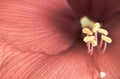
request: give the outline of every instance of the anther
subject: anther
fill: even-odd
[[[84,37],[83,41],[85,42],[89,42],[95,39],[95,37],[93,36],[88,36]]]
[[[98,28],[98,32],[105,35],[108,35],[108,31],[104,29],[100,28],[99,30]]]
[[[82,32],[88,35],[93,35],[93,32],[88,28],[84,28],[83,27]]]
[[[92,29],[93,32],[97,32],[100,27],[100,23],[95,23],[93,28]]]
[[[93,40],[91,40],[91,43],[93,47],[97,46],[97,41]]]
[[[103,35],[102,34],[101,39],[108,43],[111,43],[112,41],[113,40],[109,37]]]

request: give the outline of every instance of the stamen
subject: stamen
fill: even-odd
[[[87,42],[88,50],[88,54],[91,55],[93,54],[93,47],[90,42]]]
[[[93,46],[95,46],[96,42],[95,44],[94,38],[96,37],[92,36],[88,36],[84,37],[83,41],[87,43],[86,44],[88,48],[88,54],[92,55],[93,53]],[[92,41],[93,41],[93,42],[92,43]]]
[[[90,46],[90,42],[87,42],[88,52],[89,53],[91,51]]]
[[[91,40],[91,43],[93,47],[97,46],[97,41],[93,40]]]
[[[84,28],[83,27],[82,32],[88,35],[93,35],[93,32],[88,28]]]
[[[101,41],[99,47],[100,49],[102,47],[103,41],[105,41],[104,44],[104,46],[102,52],[103,54],[105,52],[107,47],[107,43],[111,43],[112,41],[112,39],[106,36],[102,35],[101,37]]]
[[[103,54],[105,52],[107,47],[107,43],[105,41],[104,46],[102,53]]]
[[[89,49],[91,49],[89,53],[89,55],[93,55],[93,49],[94,49],[92,45],[91,44],[91,48]]]
[[[97,32],[100,27],[100,23],[95,23],[93,29],[92,27],[93,32]]]
[[[98,48],[102,49],[102,45],[103,47],[104,46],[102,52],[103,53],[104,53],[107,47],[107,43],[111,43],[112,41],[112,39],[111,38],[106,35],[108,35],[108,31],[102,28],[101,27],[100,23],[96,22],[95,22],[91,20],[87,17],[86,16],[82,18],[81,17],[80,21],[82,28],[82,33],[86,34],[86,35],[83,39],[83,40],[86,44],[86,45],[88,48],[88,54],[92,55],[94,50],[93,51],[94,47],[98,47],[97,46],[99,47]],[[101,38],[99,46],[98,45],[98,38],[98,34],[101,34]],[[104,41],[104,45],[103,45],[103,41]]]
[[[95,40],[98,44],[98,34],[97,36],[98,33],[96,31],[94,37],[95,35]]]
[[[103,35],[102,34],[101,39],[108,43],[111,43],[112,41],[113,40],[109,37]]]
[[[80,19],[80,21],[82,28],[89,27],[89,28],[93,28],[94,24],[94,22],[87,17],[85,15],[84,17]]]
[[[108,31],[104,29],[100,28],[99,30],[98,28],[98,32],[105,35],[108,35]]]
[[[85,42],[89,42],[95,39],[95,37],[93,36],[88,36],[84,37],[83,41]]]
[[[101,38],[100,43],[98,47],[101,48],[103,44],[103,40]]]

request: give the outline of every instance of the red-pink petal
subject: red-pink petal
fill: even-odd
[[[119,79],[120,73],[120,61],[119,63],[120,59],[119,56],[120,54],[118,54],[118,56],[115,54],[110,53],[112,52],[108,52],[103,55],[97,57],[96,60],[98,65],[97,65],[100,70],[105,72],[107,74],[106,79]],[[118,52],[118,51],[117,50],[117,52]],[[114,53],[115,53],[115,52],[114,51]]]
[[[42,54],[38,53],[26,52],[27,53],[20,52],[11,48],[13,47],[11,46],[6,45],[8,47],[5,47],[5,45],[6,44],[1,43],[1,45],[0,49],[3,49],[4,46],[5,50],[5,52],[1,52],[1,55],[4,56],[2,60],[5,60],[0,64],[2,64],[1,69],[1,73],[2,73],[0,77],[3,79],[18,79],[16,78],[25,79],[55,79],[53,78],[62,79],[84,79],[99,79],[100,77],[100,71],[103,71],[107,73],[107,75],[106,79],[119,79],[119,72],[120,74],[119,67],[120,67],[119,60],[120,58],[116,58],[116,55],[114,54],[106,53],[103,55],[96,56],[96,55],[92,57],[93,56],[86,55],[88,54],[84,52],[88,51],[80,50],[83,48],[79,45],[75,46],[74,48],[69,51],[65,53],[53,56],[47,56],[41,53]],[[5,53],[6,51],[6,55]]]
[[[23,79],[23,76],[24,78],[24,79],[29,79],[24,76],[28,76],[33,73],[32,69],[36,69],[38,66],[39,65],[41,64],[43,60],[45,60],[48,56],[41,52],[41,53],[28,52],[24,52],[24,53],[15,49],[14,46],[7,44],[4,40],[0,40],[0,79],[16,79],[20,78],[18,79]]]
[[[92,76],[91,71],[94,72],[95,75],[98,75],[96,71],[96,70],[93,65],[88,62],[92,62],[91,61],[89,57],[86,61],[87,56],[86,53],[82,53],[85,51],[81,51],[78,47],[80,46],[78,46],[73,49],[63,54],[54,56],[47,56],[43,54],[37,53],[26,52],[23,53],[16,50],[12,50],[6,51],[7,54],[6,54],[3,52],[0,53],[4,55],[4,56],[1,69],[1,73],[2,73],[0,77],[3,79],[36,79],[55,79],[53,78],[62,79],[80,79],[78,78],[87,79],[92,79]],[[9,48],[10,50],[10,46],[8,46],[7,49]],[[3,46],[4,46],[4,44],[0,44]],[[1,49],[3,48],[1,47],[0,47]]]
[[[13,3],[17,4],[15,0],[8,0],[9,3],[5,2],[4,3],[5,0],[1,1],[0,5],[4,5],[7,4],[7,8],[6,6],[7,10],[2,8],[5,6],[0,6],[0,17],[3,21],[0,21],[1,26],[0,29],[2,29],[0,32],[1,36],[0,37],[3,38],[6,43],[0,43],[0,66],[1,64],[0,72],[1,70],[0,76],[4,79],[18,79],[16,78],[23,79],[41,79],[39,78],[48,79],[60,78],[65,79],[94,79],[92,78],[97,79],[100,77],[98,71],[104,71],[108,74],[107,75],[106,79],[119,79],[120,67],[120,62],[119,54],[120,56],[119,50],[120,52],[119,46],[120,48],[119,36],[120,32],[119,31],[119,18],[117,18],[117,20],[112,18],[112,21],[108,22],[104,25],[109,27],[107,30],[109,30],[110,35],[113,40],[113,43],[109,45],[105,54],[97,56],[95,55],[93,60],[92,58],[94,57],[89,57],[89,55],[87,55],[87,49],[86,47],[86,51],[80,49],[84,49],[80,46],[74,46],[74,48],[66,52],[63,53],[65,54],[61,54],[54,56],[49,56],[45,55],[41,52],[40,52],[41,48],[35,49],[31,49],[32,45],[39,46],[40,43],[39,43],[37,39],[38,44],[34,43],[36,38],[40,38],[39,35],[42,32],[37,31],[39,26],[39,19],[38,17],[36,21],[36,18],[32,15],[37,16],[33,14],[26,14],[27,17],[27,15],[31,15],[31,17],[27,18],[22,18],[24,13],[18,13],[20,12],[14,13],[9,13],[8,15],[8,11],[13,12],[16,12],[16,11],[15,7],[20,5],[18,4],[14,6]],[[22,50],[30,50],[28,49],[33,50],[38,52],[38,51],[41,53],[28,52],[19,52]],[[28,23],[30,23],[25,20],[29,21],[27,19],[31,20],[30,26],[26,26],[26,29],[24,26],[28,24],[22,25],[22,23]],[[35,40],[31,45],[31,42],[28,43],[24,42],[28,40],[31,41]],[[28,5],[23,3],[28,0],[24,0],[22,4],[23,5],[23,4],[27,6]],[[55,28],[51,30],[57,30],[57,33],[59,30]],[[14,50],[16,45],[17,50]],[[17,12],[19,9],[21,7],[16,7],[18,8]],[[25,10],[25,14],[26,10],[22,8],[21,10]],[[4,16],[2,15],[7,15],[10,17]],[[13,16],[15,16],[18,18],[13,18]],[[57,35],[62,35],[60,34],[64,32],[59,32],[61,33]],[[70,37],[72,36],[65,35],[65,36]],[[35,23],[36,27],[32,24]],[[12,5],[8,6],[8,4],[12,4]],[[13,11],[11,11],[11,8],[13,8]],[[36,11],[36,9],[35,9],[31,11]],[[15,15],[23,15],[21,16],[17,16]],[[30,12],[31,10],[26,9]],[[33,25],[35,28],[36,29],[33,29]],[[4,27],[9,27],[8,29]],[[10,44],[5,44],[8,42]],[[26,7],[25,6],[21,6],[22,7]],[[17,26],[16,28],[15,30],[15,26]],[[98,52],[94,52],[95,54]],[[31,18],[33,19],[29,19],[29,18]],[[7,40],[4,39],[8,38],[7,39]],[[18,49],[19,47],[20,51]],[[18,2],[19,3],[22,1]],[[23,20],[21,21],[18,20]],[[10,31],[15,31],[13,32]]]
[[[75,20],[74,15],[73,15],[71,10],[66,1],[62,0],[61,1],[49,0],[51,1],[43,0],[45,1],[39,0],[16,0],[1,0],[0,3],[0,34],[2,38],[6,39],[6,41],[14,45],[15,45],[15,47],[22,51],[30,51],[39,52],[42,50],[48,54],[56,54],[64,51],[68,49],[73,43],[75,35],[76,27],[76,26],[73,21]]]

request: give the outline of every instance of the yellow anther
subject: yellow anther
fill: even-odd
[[[95,39],[95,37],[93,36],[88,36],[84,37],[83,41],[85,42],[89,42]]]
[[[111,43],[112,41],[113,40],[109,37],[103,35],[102,34],[101,39],[108,43]]]
[[[100,28],[99,30],[98,28],[98,32],[104,34],[104,35],[108,35],[108,31],[104,29]]]
[[[93,32],[97,32],[100,27],[100,23],[95,23],[93,28],[92,29]]]
[[[91,42],[89,43],[91,43],[93,47],[97,46],[97,41],[95,40],[91,40]]]
[[[87,17],[85,15],[84,17],[80,19],[80,21],[82,28],[89,27],[89,28],[93,28],[94,24],[94,22]]]
[[[93,35],[93,32],[88,28],[84,28],[83,27],[82,32],[88,35]]]

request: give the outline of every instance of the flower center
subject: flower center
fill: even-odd
[[[106,35],[108,35],[108,31],[107,30],[102,28],[99,22],[95,22],[89,19],[89,18],[85,16],[81,18],[80,21],[82,28],[82,33],[86,35],[83,39],[84,43],[85,42],[88,49],[88,54],[93,55],[94,47],[98,47],[97,48],[102,50],[102,53],[104,53],[107,47],[107,43],[112,43],[112,39],[111,38]],[[100,43],[98,40],[99,37],[98,36],[100,33]]]

